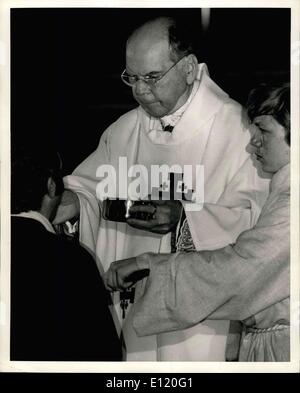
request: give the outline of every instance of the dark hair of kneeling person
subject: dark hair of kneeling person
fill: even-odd
[[[48,361],[118,361],[122,359],[122,349],[108,305],[109,297],[104,287],[95,262],[90,253],[78,244],[67,241],[56,235],[51,224],[63,191],[63,183],[61,173],[61,160],[57,153],[39,153],[30,149],[22,148],[12,154],[11,204],[11,331],[10,352],[11,360]]]

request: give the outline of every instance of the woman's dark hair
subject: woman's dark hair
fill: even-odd
[[[290,83],[283,83],[281,84],[262,84],[255,88],[250,92],[246,106],[248,115],[251,121],[257,116],[266,115],[272,115],[278,123],[284,127],[286,134],[286,142],[290,145]]]
[[[22,146],[16,149],[12,152],[11,173],[11,212],[15,214],[32,210],[36,211],[40,210],[43,197],[48,192],[47,183],[49,177],[52,177],[56,184],[56,194],[59,195],[63,192],[63,183],[61,173],[61,162],[59,154],[56,152],[46,153],[47,152],[39,153],[33,149]]]

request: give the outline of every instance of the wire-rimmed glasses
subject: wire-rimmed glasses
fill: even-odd
[[[124,83],[129,86],[132,87],[140,80],[141,80],[151,87],[153,87],[175,67],[185,56],[183,56],[168,69],[163,73],[160,75],[147,75],[143,76],[135,75],[131,75],[127,73],[126,68],[121,75],[121,78]]]

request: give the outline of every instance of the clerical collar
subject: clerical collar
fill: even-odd
[[[195,80],[195,82],[193,83],[193,87],[188,99],[182,106],[173,113],[160,118],[160,121],[163,129],[166,125],[168,125],[173,126],[174,128],[179,121],[187,108],[195,95],[197,91],[198,85]]]
[[[40,222],[48,231],[55,234],[54,228],[48,219],[40,213],[36,211],[31,211],[27,212],[22,212],[18,214],[12,214],[12,216],[27,218],[33,219]]]

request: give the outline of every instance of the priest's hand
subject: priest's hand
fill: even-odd
[[[109,269],[106,273],[104,279],[104,283],[106,288],[110,291],[119,291],[124,290],[132,286],[136,282],[149,274],[149,269],[144,269],[143,267],[139,267],[136,261],[135,257],[132,258],[116,261],[111,264]]]
[[[148,213],[154,217],[146,221],[142,219],[136,218],[128,218],[127,223],[131,226],[143,230],[159,234],[165,234],[169,232],[176,227],[180,218],[182,210],[182,206],[179,200],[151,200],[151,204],[139,205],[133,205],[130,209],[129,213],[133,215]]]
[[[79,216],[80,212],[80,205],[79,200],[77,194],[72,191],[66,189],[63,193],[61,201],[59,206],[58,207],[56,215],[52,223],[55,225],[63,223]]]

